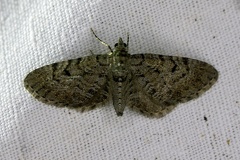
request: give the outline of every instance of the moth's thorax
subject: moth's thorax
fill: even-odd
[[[116,81],[120,82],[125,80],[129,70],[128,67],[128,62],[130,55],[128,52],[127,44],[124,43],[120,37],[119,39],[119,41],[116,45],[115,43],[115,47],[114,51],[111,56],[112,56],[111,61],[111,70],[114,81]]]

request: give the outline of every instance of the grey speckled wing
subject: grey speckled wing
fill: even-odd
[[[171,56],[167,56],[152,54],[137,54],[135,55],[131,55],[131,60],[130,69],[132,73],[133,77],[133,81],[132,92],[130,97],[128,101],[128,105],[133,108],[148,116],[161,117],[165,115],[174,109],[177,104],[191,100],[198,97],[207,90],[215,83],[218,78],[218,73],[216,69],[211,65],[201,61],[193,59],[181,57]]]
[[[108,71],[108,55],[93,55],[85,57],[56,63],[50,65],[44,66],[33,71],[28,74],[24,81],[25,87],[34,97],[43,102],[49,104],[61,107],[62,106],[66,106],[72,108],[79,109],[80,111],[89,110],[94,108],[98,105],[106,101],[109,98],[107,77]]]

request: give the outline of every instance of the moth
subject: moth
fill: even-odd
[[[44,103],[60,107],[66,107],[80,111],[90,110],[103,105],[106,101],[112,100],[117,116],[122,116],[126,105],[138,111],[144,115],[152,117],[162,117],[170,112],[180,103],[186,102],[198,97],[212,86],[218,80],[218,71],[210,64],[198,60],[182,57],[161,55],[148,53],[142,54],[136,54],[132,55],[128,53],[129,41],[129,34],[127,38],[127,43],[123,42],[122,38],[119,38],[113,49],[106,43],[99,38],[91,28],[94,37],[109,49],[110,53],[104,54],[92,55],[55,63],[41,67],[29,73],[24,80],[25,88],[38,100]]]

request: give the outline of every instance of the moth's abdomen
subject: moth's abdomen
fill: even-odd
[[[122,75],[118,75],[117,77],[116,73],[111,73],[113,74],[112,79],[110,85],[112,90],[112,94],[113,104],[116,112],[118,116],[122,116],[123,112],[125,108],[129,93],[130,85],[132,84],[131,81],[131,74],[127,72],[126,72]]]

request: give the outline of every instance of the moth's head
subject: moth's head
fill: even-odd
[[[118,41],[119,42],[114,45],[115,49],[116,50],[123,51],[127,51],[128,49],[128,45],[127,44],[123,42],[122,38],[120,37]]]

